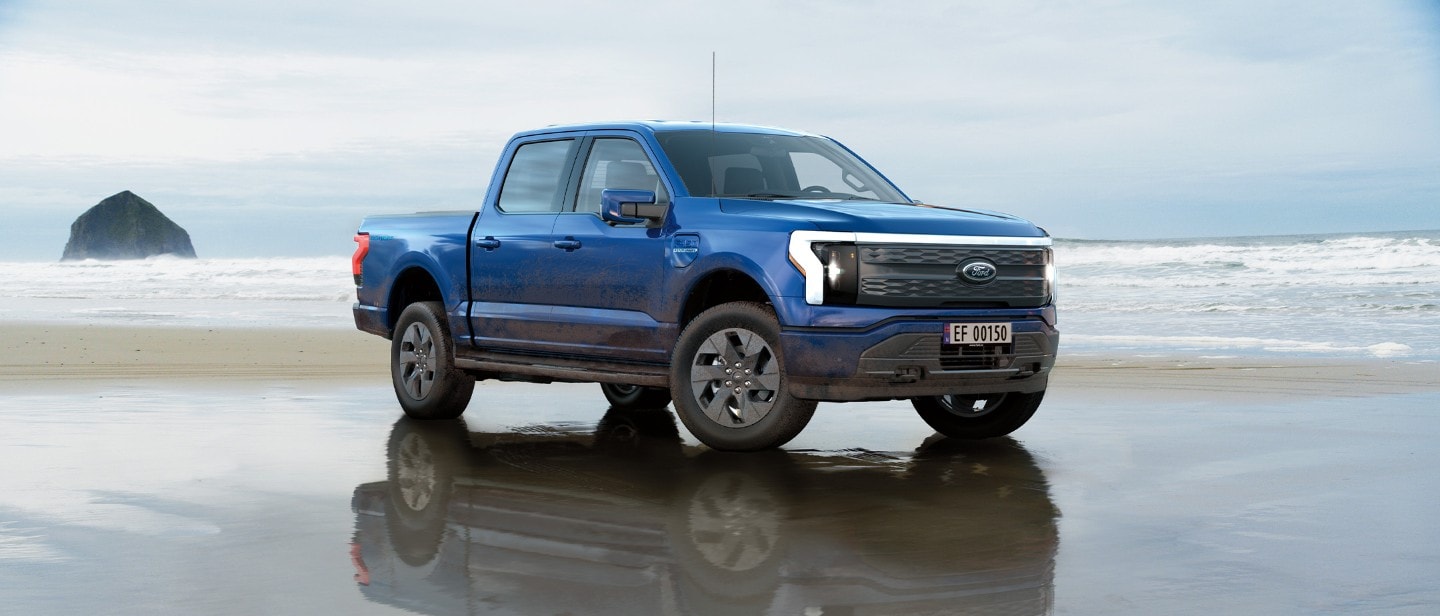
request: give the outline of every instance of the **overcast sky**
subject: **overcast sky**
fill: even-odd
[[[58,259],[74,217],[107,196],[128,188],[149,200],[190,231],[200,257],[349,254],[353,229],[366,214],[477,207],[501,146],[516,131],[554,123],[614,119],[710,119],[710,52],[719,53],[717,116],[720,121],[773,125],[830,135],[852,147],[912,195],[932,202],[1003,210],[1030,218],[1059,237],[1113,239],[1368,231],[1440,228],[1440,2],[1412,0],[1164,3],[1111,1],[1040,2],[690,1],[527,2],[250,0],[232,3],[172,0],[0,0],[0,205],[5,233],[0,260]]]

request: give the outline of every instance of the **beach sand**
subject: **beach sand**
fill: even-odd
[[[389,341],[357,330],[304,328],[247,329],[85,325],[44,323],[0,323],[4,351],[0,358],[0,388],[19,386],[49,388],[77,383],[143,379],[178,381],[201,386],[207,381],[388,381]]]
[[[387,383],[389,341],[366,333],[341,328],[245,329],[83,325],[44,323],[0,323],[4,352],[0,356],[0,387],[68,387],[78,382],[154,379],[202,386],[207,381],[317,381]],[[1440,364],[1392,359],[1316,359],[1300,357],[1231,358],[1213,359],[1190,357],[1066,357],[1063,350],[1051,383],[1051,390],[1191,393],[1206,396],[1264,395],[1342,397],[1440,391]]]

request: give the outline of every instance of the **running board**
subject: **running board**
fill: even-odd
[[[518,375],[548,378],[556,381],[613,383],[657,387],[669,387],[668,367],[631,365],[623,366],[631,371],[603,370],[586,367],[534,363],[520,360],[480,359],[456,358],[454,362],[457,368],[468,371],[501,375]]]

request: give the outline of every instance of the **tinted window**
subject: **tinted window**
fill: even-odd
[[[601,192],[606,189],[629,189],[648,190],[656,193],[657,203],[668,202],[668,196],[651,161],[638,143],[629,139],[617,138],[599,138],[594,141],[583,172],[576,207],[577,212],[601,212]]]
[[[525,144],[520,146],[513,158],[502,185],[497,205],[503,212],[559,212],[563,203],[563,183],[565,179],[562,175],[571,156],[575,140],[560,140]]]
[[[696,196],[742,197],[761,199],[791,198],[836,199],[862,199],[905,203],[904,197],[891,185],[848,151],[825,137],[701,131],[661,132],[657,137],[668,158],[678,171],[688,191]]]

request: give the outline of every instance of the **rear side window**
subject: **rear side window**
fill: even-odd
[[[559,212],[563,204],[563,174],[572,155],[575,141],[568,139],[524,144],[518,148],[506,173],[497,204],[500,210],[512,213]]]

